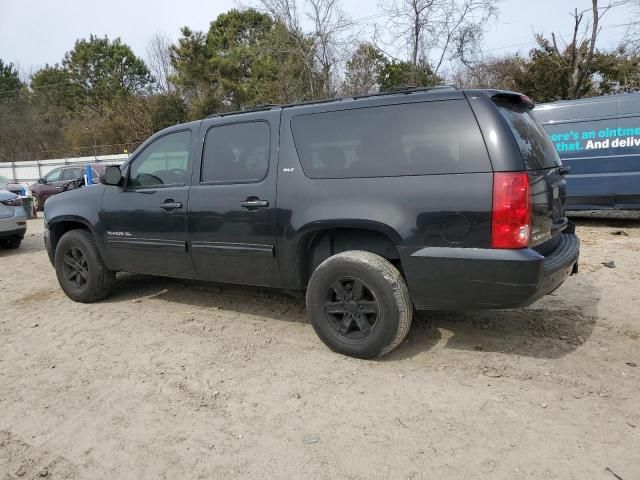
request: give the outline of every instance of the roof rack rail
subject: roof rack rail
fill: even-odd
[[[409,86],[402,86],[386,91],[363,95],[354,96],[349,98],[359,99],[373,97],[383,96],[388,95],[407,94],[419,92],[424,92],[434,90],[458,90],[458,88],[452,85],[436,85],[434,86],[423,87]]]
[[[253,107],[235,111],[215,113],[207,116],[206,118],[223,117],[254,112],[267,111],[277,107],[282,109],[301,106],[337,102],[348,100],[355,100],[385,96],[407,94],[431,91],[434,90],[458,90],[458,88],[452,85],[436,85],[425,87],[403,86],[387,91],[361,95],[339,97],[304,101],[285,104],[264,104]]]
[[[383,96],[424,92],[434,90],[458,90],[458,88],[452,85],[438,85],[434,86],[425,87],[403,86],[395,89],[387,91],[368,94],[349,96],[331,98],[291,103],[281,105],[282,108],[287,108],[291,107],[318,104],[348,100],[355,100],[369,98],[373,98]]]
[[[272,108],[281,107],[281,105],[277,104],[262,104],[254,107],[247,108],[235,111],[223,112],[214,113],[207,116],[206,118],[224,117],[228,116],[241,114],[246,113],[265,111],[272,109]]]

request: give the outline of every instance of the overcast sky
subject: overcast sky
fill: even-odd
[[[156,32],[163,32],[173,40],[179,38],[179,29],[183,26],[205,31],[216,15],[238,5],[235,0],[104,0],[99,2],[88,0],[0,0],[0,59],[19,65],[23,76],[45,64],[60,62],[65,52],[71,49],[76,39],[95,34],[112,38],[119,37],[144,59],[149,38]],[[499,21],[491,26],[485,42],[485,51],[495,54],[517,51],[526,52],[531,46],[534,31],[547,33],[554,31],[568,35],[572,27],[569,13],[576,7],[583,9],[590,8],[591,0],[504,0],[501,5]],[[603,29],[599,44],[600,48],[611,48],[619,43],[625,31],[625,25],[629,20],[629,9],[622,7],[608,13],[603,20]],[[378,0],[343,0],[342,4],[347,13],[355,19],[371,16],[379,12]],[[363,28],[367,28],[367,24],[359,24]],[[373,22],[384,22],[383,18]]]

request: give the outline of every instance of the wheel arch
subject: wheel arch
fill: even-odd
[[[308,282],[315,268],[327,258],[342,252],[352,250],[361,250],[374,253],[390,261],[400,269],[400,258],[398,247],[402,242],[401,235],[389,226],[376,222],[360,222],[347,223],[337,222],[320,222],[309,225],[304,229],[296,250],[296,267],[297,281],[302,288],[306,288]]]
[[[82,217],[74,215],[67,215],[58,217],[47,222],[47,226],[49,230],[49,237],[51,245],[51,251],[53,255],[55,255],[55,251],[60,238],[69,231],[77,229],[83,229],[88,231],[96,240],[96,244],[101,254],[104,257],[102,249],[94,228],[88,220]]]

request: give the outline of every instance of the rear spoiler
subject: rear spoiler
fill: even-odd
[[[530,98],[523,94],[514,92],[506,91],[499,91],[490,97],[493,99],[502,100],[513,104],[525,106],[528,110],[532,110],[535,108],[535,104]]]

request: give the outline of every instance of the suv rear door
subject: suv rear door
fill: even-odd
[[[278,138],[280,111],[275,110],[208,119],[202,123],[199,136],[202,151],[195,164],[189,200],[189,240],[191,256],[198,278],[222,282],[274,286],[281,283],[275,249],[276,174],[278,158]]]
[[[524,97],[514,94],[498,94],[493,100],[502,116],[508,125],[521,153],[525,169],[528,171],[532,198],[532,227],[529,245],[546,251],[547,247],[553,247],[555,242],[551,242],[543,247],[544,244],[561,233],[566,227],[568,223],[565,213],[566,193],[566,181],[564,177],[564,171],[555,147],[544,129],[538,122],[531,112],[533,105]]]

